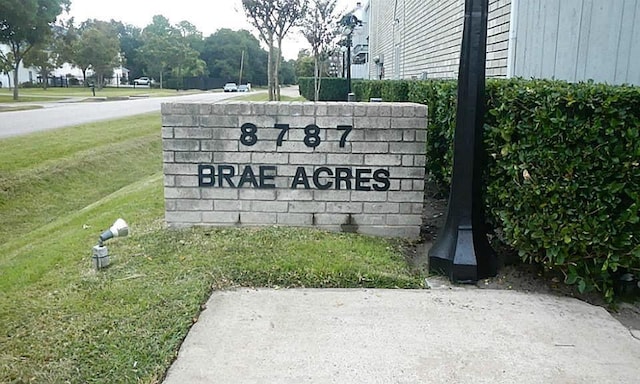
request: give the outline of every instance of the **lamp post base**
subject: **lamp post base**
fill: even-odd
[[[472,227],[460,226],[448,231],[443,232],[440,238],[429,251],[429,271],[449,277],[451,282],[464,283],[470,283],[496,275],[497,271],[496,258],[494,252],[489,245],[484,234],[475,236]]]

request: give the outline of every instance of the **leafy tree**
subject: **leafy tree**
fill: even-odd
[[[306,9],[307,0],[242,0],[243,7],[246,15],[252,25],[258,30],[260,38],[268,46],[268,70],[269,100],[275,100],[279,99],[279,94],[278,73],[280,64],[281,50],[281,44],[284,37],[293,26],[297,25]]]
[[[112,25],[106,22],[97,20],[87,20],[83,25],[79,40],[76,43],[75,62],[81,69],[86,83],[86,71],[89,67],[94,71],[99,89],[103,86],[105,76],[111,76],[114,66],[118,65],[120,60],[120,44],[117,38],[117,34]]]
[[[315,60],[310,54],[308,50],[304,49],[299,51],[298,56],[294,63],[295,73],[296,77],[314,77],[314,68]]]
[[[14,86],[13,97],[17,101],[19,97],[18,85],[18,69],[25,56],[36,46],[45,42],[47,37],[51,35],[51,27],[61,13],[69,8],[70,0],[0,0],[0,43],[7,44],[10,49],[10,54],[0,53],[5,64],[11,64],[14,74]]]
[[[35,67],[43,81],[43,87],[46,91],[48,84],[48,79],[52,71],[59,67],[58,61],[58,57],[51,44],[44,43],[43,45],[33,47],[23,59],[25,66]]]
[[[315,100],[317,101],[319,97],[322,69],[322,62],[327,59],[330,53],[330,47],[337,35],[336,24],[338,20],[338,16],[336,13],[336,0],[311,0],[310,10],[304,20],[302,32],[304,36],[311,46],[314,63],[314,69],[313,73],[314,79]]]
[[[117,34],[118,40],[119,40],[122,64],[130,71],[130,76],[134,78],[142,76],[145,68],[145,64],[139,53],[139,49],[143,44],[141,37],[141,29],[135,26],[129,24],[125,24],[119,21],[111,20],[110,23]]]
[[[249,32],[245,30],[234,31],[229,29],[220,29],[204,40],[204,46],[200,56],[206,63],[211,77],[224,79],[226,81],[236,81],[240,82],[240,67],[244,51],[242,81],[254,84],[267,84],[267,76],[266,67],[268,53],[260,47],[260,42]]]
[[[143,44],[138,51],[150,72],[160,74],[160,87],[163,88],[164,74],[170,69],[174,76],[181,78],[185,75],[192,76],[202,75],[206,73],[206,63],[200,59],[200,53],[193,47],[202,46],[202,34],[189,22],[183,21],[174,26],[162,15],[155,15],[151,24],[144,28],[141,36]]]

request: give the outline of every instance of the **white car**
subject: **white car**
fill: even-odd
[[[236,83],[226,83],[223,88],[224,92],[237,92],[238,90]]]
[[[240,92],[249,92],[250,90],[248,86],[249,85],[239,85],[237,91]]]
[[[134,85],[150,85],[151,81],[152,80],[148,77],[141,77],[137,79],[134,79],[134,82],[133,80]]]

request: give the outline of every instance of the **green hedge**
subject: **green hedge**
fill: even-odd
[[[347,79],[343,78],[322,78],[320,84],[319,101],[347,101],[348,87]],[[298,79],[300,94],[308,100],[314,100],[314,77],[303,77]],[[352,80],[352,86],[355,81]]]
[[[485,176],[485,196],[488,218],[498,230],[502,241],[517,250],[522,260],[542,264],[545,268],[561,271],[566,277],[565,283],[576,284],[580,291],[600,290],[608,301],[614,298],[614,287],[621,273],[630,272],[640,278],[640,89],[636,87],[540,80],[515,80],[487,80],[487,111],[485,119],[484,142],[489,160]],[[452,168],[452,144],[455,125],[457,85],[455,81],[414,81],[407,84],[407,94],[398,98],[428,105],[429,115],[427,161],[430,178],[447,190]],[[380,82],[376,85],[361,84],[359,95],[383,94],[388,85]],[[392,89],[402,89],[399,84]]]

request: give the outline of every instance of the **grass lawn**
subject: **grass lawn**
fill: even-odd
[[[87,87],[81,87],[59,88],[52,87],[45,90],[41,88],[21,88],[19,91],[20,102],[53,101],[67,98],[86,97],[93,97],[91,89]],[[145,87],[129,88],[122,87],[118,88],[107,87],[100,90],[96,88],[96,96],[107,97],[135,96],[146,95],[151,97],[166,96],[176,96],[176,91],[172,89],[150,89]],[[0,88],[0,102],[5,103],[13,102],[12,95],[12,90],[5,88]],[[184,91],[191,93],[201,91]]]
[[[0,383],[159,383],[177,353],[179,346],[212,290],[239,287],[423,287],[423,276],[411,270],[404,260],[401,242],[351,234],[327,233],[309,229],[283,228],[238,228],[166,230],[163,219],[164,211],[160,118],[156,113],[0,140],[0,320]],[[96,244],[99,234],[119,217],[126,218],[132,235],[107,242],[111,257],[111,267],[96,273],[91,264],[91,247]]]

